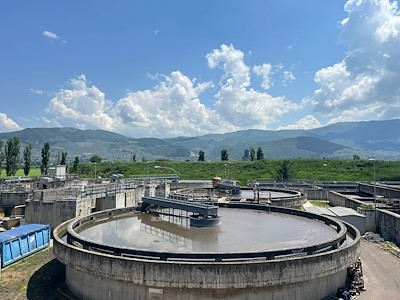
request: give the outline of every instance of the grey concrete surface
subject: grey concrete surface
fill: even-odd
[[[77,235],[73,230],[75,220],[63,223],[54,230],[54,251],[58,260],[66,265],[66,282],[71,292],[79,298],[84,299],[131,299],[134,294],[136,299],[149,299],[149,293],[153,291],[160,292],[167,299],[183,299],[187,300],[210,299],[224,299],[283,300],[290,299],[307,300],[320,299],[327,295],[336,293],[337,288],[345,284],[347,268],[360,257],[360,237],[357,231],[351,227],[347,227],[355,238],[351,243],[334,251],[321,252],[311,255],[295,257],[283,257],[267,260],[247,260],[219,261],[167,260],[147,259],[142,257],[120,256],[97,252],[81,248],[85,243],[82,238],[78,243],[67,243],[63,238],[69,229],[69,237],[76,239]],[[89,217],[85,217],[79,221],[92,219],[96,221],[103,220],[105,216],[114,218],[123,213],[134,213],[133,208],[123,208],[114,210],[99,212]],[[273,207],[267,207],[273,211],[286,211],[292,214],[303,214],[303,212]]]
[[[400,259],[396,257],[392,254],[378,247],[378,245],[362,240],[361,243],[361,254],[363,273],[365,282],[366,290],[356,297],[357,300],[388,299],[400,299]]]

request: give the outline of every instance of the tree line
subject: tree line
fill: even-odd
[[[250,147],[249,149],[250,155],[249,160],[251,161],[260,160],[264,160],[264,154],[262,149],[260,146],[257,150],[257,153],[253,147]],[[221,152],[221,161],[228,161],[229,159],[229,155],[227,149],[222,149]],[[202,150],[199,151],[198,161],[205,161],[205,152]]]
[[[5,163],[6,176],[15,176],[16,173],[21,166],[20,154],[21,148],[19,139],[16,137],[12,137],[5,142],[0,139],[0,175],[3,169],[3,163]],[[33,147],[29,143],[23,147],[22,160],[22,166],[25,176],[29,176],[28,175],[31,169],[32,163],[32,153]],[[42,148],[41,153],[41,167],[40,167],[42,175],[47,175],[49,171],[50,161],[50,144],[47,142],[45,142]],[[66,165],[67,159],[67,151],[60,151],[57,160],[57,164]]]

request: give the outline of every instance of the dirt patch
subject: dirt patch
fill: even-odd
[[[65,285],[65,266],[56,260],[53,252],[53,248],[49,247],[41,252],[34,254],[7,268],[1,270],[0,285],[0,291],[1,299],[7,300],[31,299],[73,299]]]

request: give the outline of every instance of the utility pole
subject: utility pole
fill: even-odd
[[[374,199],[374,207],[375,223],[375,227],[377,230],[377,213],[376,206],[377,208],[376,197],[376,160],[374,159],[368,159],[373,162],[373,179],[374,185],[373,189]]]
[[[224,179],[227,180],[227,165],[225,162],[225,174]]]
[[[325,169],[325,199],[327,203],[328,201],[328,191],[327,176],[327,165],[325,162],[323,165]]]

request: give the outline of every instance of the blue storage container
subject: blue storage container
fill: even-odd
[[[1,268],[9,265],[20,259],[49,246],[50,242],[50,225],[34,224],[26,224],[13,229],[0,233],[0,246]]]

